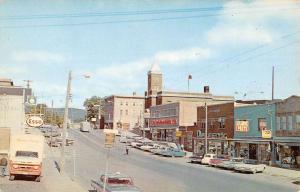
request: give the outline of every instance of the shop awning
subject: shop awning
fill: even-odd
[[[168,129],[175,130],[179,127],[151,127],[152,130],[161,130]]]
[[[232,139],[231,141],[235,142],[244,143],[259,144],[268,144],[274,140],[265,140],[251,139]]]

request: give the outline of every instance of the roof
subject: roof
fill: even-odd
[[[157,63],[153,63],[150,70],[149,70],[148,74],[151,74],[149,73],[154,74],[162,74],[162,72],[158,64]]]
[[[108,100],[112,98],[121,98],[136,99],[145,99],[145,97],[143,96],[134,95],[130,96],[122,95],[109,95],[111,96],[107,96],[106,95],[105,100]]]

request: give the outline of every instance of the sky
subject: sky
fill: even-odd
[[[153,63],[158,64],[163,72],[163,90],[178,91],[188,91],[187,78],[191,73],[190,92],[203,92],[203,86],[209,85],[212,94],[233,96],[237,99],[271,99],[272,66],[275,66],[275,98],[284,99],[292,95],[300,95],[300,1],[292,0],[227,1],[171,0],[135,0],[105,1],[90,0],[62,1],[45,0],[41,1],[37,0],[20,1],[14,0],[0,0],[0,78],[8,78],[13,79],[15,85],[25,86],[24,80],[32,80],[31,86],[39,102],[49,105],[53,99],[55,108],[64,106],[68,72],[72,69],[72,100],[71,107],[83,108],[83,103],[85,99],[94,95],[103,97],[114,94],[130,95],[134,92],[142,96],[147,88],[147,73]],[[86,74],[90,75],[89,79],[83,78]]]

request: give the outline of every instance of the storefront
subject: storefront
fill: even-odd
[[[300,168],[300,143],[298,142],[277,142],[276,145],[276,164],[280,166],[280,167],[293,168]]]
[[[228,140],[224,138],[208,138],[208,142],[207,146],[208,148],[208,152],[206,153],[211,153],[219,155],[230,155],[230,145],[229,140]],[[193,141],[194,147],[193,146],[194,151],[193,152],[197,154],[203,155],[205,152],[205,138],[194,138],[194,143]]]
[[[258,164],[259,163],[269,164],[271,160],[271,140],[234,140],[234,156],[237,157],[241,157],[247,159],[257,160]]]

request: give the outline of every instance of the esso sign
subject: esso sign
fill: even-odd
[[[38,127],[44,124],[43,119],[41,117],[35,116],[31,116],[27,118],[26,122],[28,126],[33,127]]]

